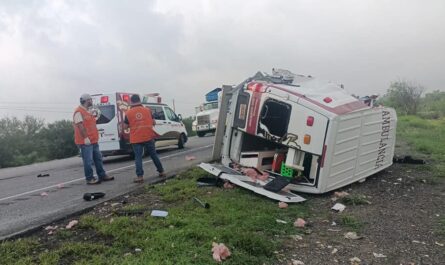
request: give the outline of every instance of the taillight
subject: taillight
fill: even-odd
[[[107,96],[102,96],[100,100],[101,103],[108,103],[109,101],[109,97]]]
[[[122,97],[123,101],[129,102],[129,101],[130,98],[128,94],[123,94]]]
[[[311,140],[311,136],[307,134],[305,135],[304,136],[304,144],[310,144]]]
[[[313,126],[314,121],[314,117],[312,116],[308,116],[307,119],[307,126]]]
[[[326,97],[322,100],[324,100],[324,102],[328,103],[332,102],[332,98],[328,97]]]

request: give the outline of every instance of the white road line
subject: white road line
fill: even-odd
[[[18,194],[3,198],[0,199],[0,202],[6,200],[34,193],[41,191],[58,187],[58,185],[62,184],[63,185],[83,180],[85,180],[84,176],[83,178],[80,178],[61,183],[30,191]],[[161,161],[163,159],[174,157],[183,154],[188,153],[199,150],[208,148],[209,147],[213,146],[213,143],[212,145],[208,145],[201,147],[180,152],[162,157],[160,157]],[[135,165],[134,164],[126,166],[109,170],[106,171],[108,172],[112,172],[128,168],[134,167]],[[151,160],[147,160],[149,161],[143,161],[143,164],[145,164],[153,161]]]

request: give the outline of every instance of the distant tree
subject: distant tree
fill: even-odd
[[[391,83],[386,95],[384,96],[382,100],[384,104],[394,107],[398,112],[404,114],[413,115],[417,114],[421,100],[422,93],[424,92],[425,88],[417,83],[411,82],[404,80],[399,80]]]
[[[48,124],[45,128],[40,131],[40,137],[43,141],[42,150],[42,154],[49,159],[59,159],[73,156],[78,154],[78,148],[74,142],[74,131],[73,126],[71,121],[67,120],[63,120]]]
[[[191,117],[184,118],[182,121],[185,126],[189,137],[191,136],[195,136],[196,134],[196,132],[192,130],[192,124],[195,119],[193,118],[195,117],[189,116]]]

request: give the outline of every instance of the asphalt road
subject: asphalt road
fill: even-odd
[[[113,182],[104,182],[99,185],[86,185],[84,177],[81,158],[77,157],[40,163],[28,166],[0,169],[0,240],[25,232],[91,207],[106,200],[122,195],[136,189],[140,185],[132,183],[135,174],[134,161],[127,156],[109,157],[104,159],[104,167],[108,173],[116,178]],[[180,150],[175,147],[158,150],[159,155],[168,176],[172,176],[179,171],[193,167],[200,162],[209,161],[212,151],[214,136],[200,138],[194,137],[190,138],[184,149]],[[150,158],[144,158],[144,166],[146,183],[159,181],[155,168]],[[87,192],[106,192],[106,198],[87,202],[83,200],[82,195]],[[185,155],[195,156],[197,160],[186,161]],[[50,176],[37,178],[37,174],[50,174]],[[47,193],[47,196],[42,196],[42,193]]]

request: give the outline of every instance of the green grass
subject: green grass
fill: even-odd
[[[42,264],[57,264],[62,261],[74,264],[214,264],[211,251],[212,242],[225,243],[233,254],[224,264],[274,264],[278,262],[273,251],[281,249],[284,241],[292,234],[303,233],[292,225],[297,217],[307,218],[310,214],[306,204],[295,204],[286,209],[279,209],[276,202],[242,189],[227,190],[215,188],[197,188],[195,179],[206,174],[200,169],[191,169],[165,184],[161,184],[146,188],[145,192],[158,194],[166,205],[159,210],[166,210],[170,213],[167,218],[156,218],[149,216],[113,216],[113,223],[108,219],[87,214],[80,218],[80,224],[72,231],[97,234],[97,241],[71,238],[64,231],[58,238],[60,243],[50,248],[49,252],[38,250],[31,242],[24,245],[22,241],[12,241],[1,244],[0,260],[5,264],[13,264],[17,258]],[[210,209],[204,209],[192,199],[196,197],[210,204]],[[141,202],[140,205],[133,205],[127,209],[141,209],[150,206],[150,202]],[[276,223],[276,219],[286,220],[287,224]],[[134,252],[135,248],[140,248],[142,252]],[[20,248],[15,248],[16,243]]]
[[[415,116],[400,116],[398,120],[397,137],[408,143],[416,151],[427,155],[432,161],[430,168],[434,173],[435,177],[445,177],[445,118],[434,120],[423,119]]]
[[[361,205],[367,205],[371,203],[369,202],[371,201],[367,200],[366,196],[362,195],[349,195],[340,199],[340,202],[346,205],[354,205],[352,206]]]
[[[359,220],[355,217],[350,215],[342,215],[340,220],[340,224],[345,227],[346,227],[354,231],[359,231],[363,228],[364,224],[363,222]]]

